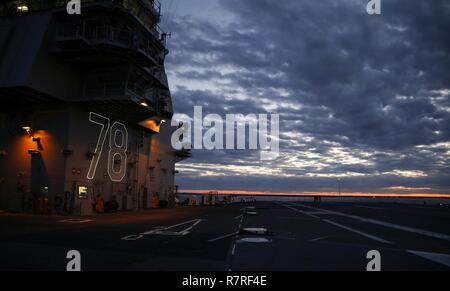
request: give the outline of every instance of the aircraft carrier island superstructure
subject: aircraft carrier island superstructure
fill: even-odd
[[[164,63],[168,51],[165,44],[167,36],[157,28],[161,16],[159,2],[151,0],[97,0],[81,1],[81,14],[69,15],[66,10],[67,1],[55,0],[30,0],[26,1],[2,1],[0,8],[0,210],[28,212],[85,215],[97,212],[146,209],[159,206],[164,207],[174,205],[175,185],[175,163],[189,157],[190,151],[175,151],[171,145],[173,108]]]

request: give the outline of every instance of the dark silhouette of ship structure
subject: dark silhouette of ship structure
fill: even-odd
[[[157,27],[161,17],[159,1],[151,0],[83,0],[81,14],[69,15],[66,9],[67,1],[30,0],[26,1],[2,1],[0,7],[0,209],[11,211],[88,215],[96,212],[134,210],[173,206],[177,189],[175,182],[175,164],[191,156],[188,150],[174,150],[171,145],[173,108],[164,62],[167,54],[166,35]]]

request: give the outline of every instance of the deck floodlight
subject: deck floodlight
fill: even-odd
[[[24,5],[19,5],[18,7],[17,5],[17,10],[21,12],[25,12],[29,11],[29,10],[28,6]]]
[[[30,136],[32,136],[32,133],[31,135],[32,130],[30,126],[23,126],[22,128],[25,132],[26,130],[26,133]]]

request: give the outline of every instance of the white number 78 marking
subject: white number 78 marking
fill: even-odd
[[[115,122],[110,128],[110,119],[94,112],[90,112],[89,117],[89,121],[101,126],[101,129],[97,143],[93,157],[91,161],[87,177],[90,180],[94,179],[98,164],[102,154],[108,131],[110,132],[109,141],[109,145],[110,149],[108,153],[108,167],[107,171],[111,180],[115,182],[121,182],[125,176],[126,172],[127,160],[128,134],[126,127],[123,123]],[[120,167],[117,172],[115,168],[115,161],[118,156],[120,159]],[[120,134],[120,142],[118,142],[118,134]]]

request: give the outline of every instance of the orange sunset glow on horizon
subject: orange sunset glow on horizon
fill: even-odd
[[[285,196],[312,197],[316,196],[329,197],[366,197],[370,198],[374,197],[385,198],[441,198],[450,199],[450,194],[424,193],[366,193],[350,192],[334,193],[312,192],[270,192],[256,191],[234,190],[202,190],[184,189],[180,189],[178,193],[194,194],[198,194],[200,195],[205,194],[216,193],[220,195],[238,195],[261,196]]]

